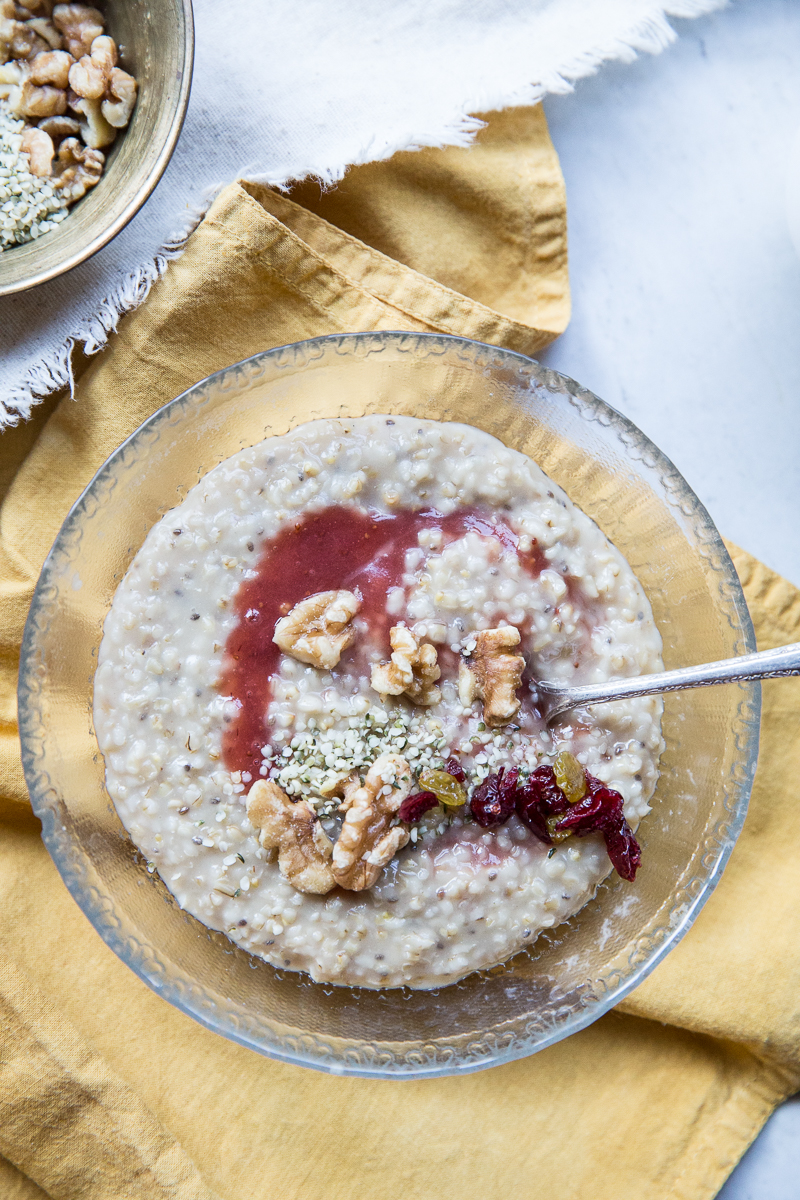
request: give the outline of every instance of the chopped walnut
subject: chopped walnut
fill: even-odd
[[[81,197],[100,180],[105,159],[102,153],[84,146],[75,138],[67,138],[60,145],[56,161],[53,166],[54,187],[62,192],[70,204]]]
[[[100,115],[113,129],[127,127],[136,101],[137,83],[131,75],[117,67],[117,49],[112,38],[104,36],[96,38],[92,44],[91,55],[85,56],[72,66],[69,73],[69,83],[72,90],[77,96],[90,101],[100,101]]]
[[[353,641],[355,632],[350,623],[360,607],[360,599],[353,592],[332,590],[311,595],[294,606],[288,614],[276,623],[273,641],[287,654],[300,661],[322,669],[329,669],[337,665],[342,653]]]
[[[69,93],[69,106],[83,118],[80,122],[80,131],[82,139],[87,147],[98,150],[108,146],[114,141],[117,132],[103,117],[101,109],[102,100],[80,97],[73,93]]]
[[[477,696],[484,700],[484,719],[487,725],[495,727],[507,724],[518,712],[520,704],[515,691],[520,687],[525,661],[523,657],[508,652],[520,643],[520,633],[515,627],[505,626],[497,629],[481,631],[474,635],[476,644],[471,663],[462,662],[459,675],[459,693],[462,704],[469,706]]]
[[[100,99],[105,93],[107,81],[107,74],[100,63],[93,61],[91,57],[85,56],[76,62],[73,60],[68,75],[69,85],[78,96],[90,99]]]
[[[259,780],[251,788],[247,797],[247,813],[251,823],[257,828],[260,845],[266,849],[278,852],[278,864],[280,872],[295,889],[301,892],[321,895],[331,890],[335,884],[331,863],[332,844],[322,829],[311,805],[303,800],[293,803],[277,784],[271,781]]]
[[[54,25],[63,36],[67,49],[74,58],[78,59],[90,53],[92,42],[104,33],[104,23],[102,15],[96,8],[80,4],[59,4],[53,9],[52,18]]]
[[[109,124],[116,129],[126,127],[129,122],[136,101],[137,91],[137,82],[132,76],[123,70],[115,67],[111,70],[106,98],[102,101],[101,108],[102,115]]]
[[[29,59],[40,52],[50,50],[50,44],[28,25],[16,22],[17,27],[14,31],[8,44],[8,51],[11,58],[21,60]]]
[[[9,108],[16,115],[31,119],[60,115],[66,113],[66,95],[63,90],[47,85],[40,87],[35,86],[29,79],[25,79],[19,87],[8,97]]]
[[[53,50],[61,50],[63,47],[63,39],[53,24],[52,21],[43,17],[39,17],[31,19],[27,22],[30,28],[34,30],[48,45]]]
[[[0,0],[0,62],[6,62],[11,56],[11,45],[17,33],[20,23],[16,18],[13,0]]]
[[[51,16],[54,5],[54,0],[25,0],[25,3],[17,3],[16,8],[20,19],[23,20],[33,17],[40,18],[46,18]]]
[[[49,85],[62,89],[67,87],[71,68],[74,61],[66,51],[60,50],[48,50],[37,55],[31,60],[28,77],[32,83],[38,86]]]
[[[37,127],[27,127],[23,133],[21,141],[21,151],[28,154],[31,174],[41,177],[50,176],[52,172],[52,161],[55,151],[52,139],[47,133]]]
[[[38,122],[38,127],[50,136],[55,143],[69,137],[75,137],[79,132],[79,121],[64,115],[45,118]]]
[[[346,890],[361,891],[372,887],[379,877],[382,869],[409,839],[409,831],[402,825],[391,826],[391,822],[411,789],[411,771],[405,759],[395,754],[386,754],[378,758],[370,768],[362,785],[350,793],[346,800],[346,813],[340,834],[334,846],[332,863],[335,882]]]
[[[21,83],[24,76],[24,70],[17,62],[9,62],[0,65],[0,99],[5,99],[15,97],[19,92]]]
[[[437,704],[441,697],[441,690],[434,685],[441,673],[437,660],[437,649],[429,643],[420,644],[419,638],[408,628],[399,625],[392,628],[390,632],[391,658],[389,662],[373,665],[371,673],[371,687],[381,695],[406,695],[415,703],[426,706]]]

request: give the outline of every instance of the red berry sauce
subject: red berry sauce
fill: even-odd
[[[401,584],[407,550],[418,546],[418,534],[424,529],[441,530],[444,544],[462,537],[469,530],[498,539],[505,548],[517,547],[517,536],[501,518],[487,511],[460,509],[446,516],[434,510],[402,510],[390,515],[367,513],[349,506],[332,506],[304,515],[286,526],[263,547],[255,578],[243,584],[234,600],[238,621],[226,644],[226,662],[219,690],[235,699],[239,712],[227,725],[223,741],[223,761],[231,771],[246,771],[257,778],[262,760],[262,748],[270,737],[265,721],[271,693],[271,677],[278,670],[280,651],[272,639],[277,621],[302,599],[317,592],[336,589],[360,590],[363,599],[359,616],[367,620],[372,636],[387,644],[391,619],[386,611],[387,589]],[[520,555],[527,569],[536,574],[547,564],[534,545],[533,550]]]

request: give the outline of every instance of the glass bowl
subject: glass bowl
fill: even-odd
[[[649,596],[663,640],[666,668],[754,651],[752,627],[737,575],[710,517],[672,464],[631,423],[574,382],[518,354],[451,336],[380,332],[318,338],[259,354],[199,383],[153,415],[106,461],[68,516],[41,572],[24,635],[19,690],[20,730],[27,783],[48,849],[76,901],[108,945],[158,994],[218,1033],[273,1057],[333,1072],[378,1077],[421,1077],[468,1072],[533,1053],[594,1021],[634,988],[684,934],[716,884],[743,823],[756,762],[760,692],[754,683],[702,689],[666,696],[663,729],[666,745],[652,813],[639,828],[644,863],[633,886],[612,876],[579,914],[504,965],[435,991],[371,991],[321,985],[250,956],[182,911],[127,837],[104,787],[103,761],[92,728],[92,684],[102,625],[117,586],[148,531],[207,471],[242,448],[314,418],[394,413],[471,423],[533,457],[601,527],[629,561]]]
[[[70,210],[70,216],[49,234],[0,253],[0,296],[22,291],[65,273],[97,252],[122,230],[150,196],[170,160],[184,120],[190,93],[194,46],[192,0],[103,0],[102,7],[109,33],[124,50],[121,64],[136,77],[139,87],[138,99],[129,126],[121,132],[107,152],[107,164],[99,183]]]

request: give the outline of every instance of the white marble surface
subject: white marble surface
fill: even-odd
[[[632,419],[671,457],[710,511],[721,531],[800,585],[800,258],[792,243],[786,203],[787,184],[800,177],[790,166],[800,119],[800,4],[795,0],[736,0],[726,9],[700,20],[678,22],[680,41],[657,58],[644,57],[631,65],[608,65],[594,78],[579,82],[573,95],[546,99],[545,105],[567,182],[574,309],[570,328],[541,359],[579,380]],[[794,209],[800,241],[800,187]]]
[[[682,38],[659,58],[606,68],[569,95],[544,102],[567,182],[574,312],[568,331],[541,358],[545,363],[574,377],[631,418],[672,458],[709,510],[721,531],[800,585],[800,45],[800,4],[795,0],[735,0],[726,10],[694,22],[677,22]],[[720,1193],[719,1200],[797,1200],[800,1195],[800,1097],[775,1113]]]

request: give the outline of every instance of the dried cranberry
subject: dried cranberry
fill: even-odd
[[[547,822],[570,808],[566,797],[557,783],[555,773],[551,766],[539,766],[516,788],[516,810],[519,817],[538,838],[550,846],[555,842]]]
[[[497,774],[488,776],[473,792],[470,803],[471,815],[478,824],[485,828],[501,824],[507,821],[514,810],[515,805],[518,771],[513,769],[505,773],[505,769],[501,769]]]
[[[641,853],[639,845],[623,814],[623,799],[620,793],[610,788],[586,772],[587,794],[583,799],[571,807],[564,817],[560,819],[556,827],[556,833],[571,833],[577,836],[585,836],[593,832],[602,832],[612,864],[622,878],[632,882],[641,861]]]
[[[411,823],[417,822],[428,811],[438,805],[438,800],[435,794],[429,791],[423,791],[407,797],[402,802],[398,811],[398,816],[401,821]]]
[[[604,835],[607,851],[613,866],[621,877],[628,881],[633,881],[641,861],[641,851],[637,839],[624,817],[622,817],[619,826],[612,830],[604,831]]]
[[[558,825],[559,831],[567,831],[579,835],[615,828],[622,818],[623,797],[619,793],[607,787],[587,772],[586,777],[587,791],[583,799],[571,806]]]
[[[451,756],[447,761],[445,765],[446,772],[453,776],[456,780],[462,784],[466,782],[466,775],[460,763],[456,758]]]
[[[623,879],[633,881],[641,861],[640,847],[623,814],[623,799],[621,794],[585,772],[587,792],[580,801],[571,805],[558,783],[554,769],[550,766],[540,766],[520,783],[516,769],[489,776],[473,793],[470,804],[472,817],[480,826],[487,827],[504,823],[515,809],[519,817],[536,836],[547,845],[555,845],[571,835],[581,837],[597,832],[602,833],[612,865]]]

